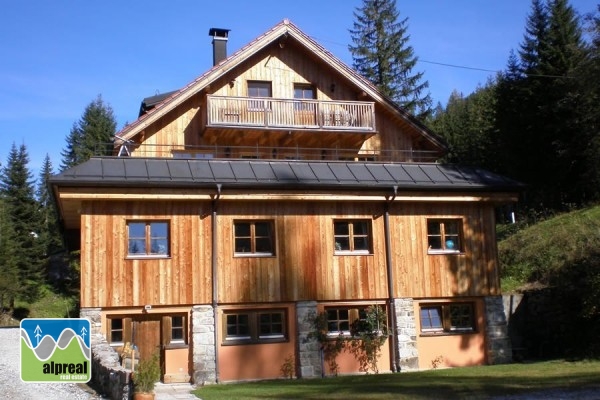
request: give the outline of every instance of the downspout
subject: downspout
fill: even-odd
[[[385,255],[387,274],[388,298],[388,307],[390,318],[391,327],[390,344],[390,357],[392,361],[392,372],[399,372],[397,355],[398,353],[397,349],[396,320],[396,314],[394,302],[394,289],[393,265],[391,251],[391,242],[389,216],[389,211],[390,205],[395,199],[397,195],[398,186],[393,186],[393,196],[389,197],[386,196],[386,201],[384,211],[384,228],[385,244],[386,248]]]
[[[212,212],[211,225],[212,231],[211,250],[212,254],[211,256],[212,278],[212,301],[214,324],[215,361],[215,382],[219,384],[219,353],[218,349],[219,345],[218,340],[218,330],[219,326],[218,319],[218,284],[217,273],[218,269],[217,260],[217,220],[216,222],[217,214],[217,204],[221,195],[222,184],[217,184],[216,186],[217,192],[212,202]]]

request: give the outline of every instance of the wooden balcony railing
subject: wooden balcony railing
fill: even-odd
[[[230,127],[280,128],[287,129],[369,131],[375,131],[375,122],[374,103],[370,102],[342,101],[329,101],[269,98],[257,97],[231,97],[208,95],[208,119],[207,123],[209,127],[223,126]]]

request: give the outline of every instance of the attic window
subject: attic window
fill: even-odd
[[[272,97],[272,85],[270,81],[247,81],[248,87],[248,97],[267,98]],[[265,99],[261,100],[250,101],[248,105],[250,111],[261,111],[266,109],[270,109],[270,101]]]

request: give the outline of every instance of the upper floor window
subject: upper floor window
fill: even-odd
[[[242,256],[269,256],[274,255],[274,242],[273,225],[272,221],[234,221],[234,237],[235,255]]]
[[[169,255],[169,226],[168,222],[162,221],[127,221],[128,243],[128,252],[129,256],[165,256]]]
[[[335,254],[351,253],[369,254],[371,250],[371,237],[370,222],[367,220],[339,220],[334,222],[334,236]]]
[[[421,333],[465,332],[472,332],[476,330],[475,327],[474,308],[472,303],[450,303],[446,304],[422,305],[420,311]]]
[[[267,81],[248,81],[248,97],[264,97],[262,98],[272,97],[272,87],[271,82]],[[248,106],[250,110],[264,110],[270,108],[269,101],[267,100],[255,100],[250,101]]]
[[[462,251],[462,228],[460,219],[427,219],[428,251],[431,253],[456,253]]]
[[[251,310],[229,311],[224,311],[224,319],[225,343],[234,344],[254,343],[280,341],[286,340],[287,334],[287,322],[285,309],[266,309],[264,310]]]
[[[314,99],[316,98],[315,93],[313,86],[306,84],[294,84],[294,99]]]

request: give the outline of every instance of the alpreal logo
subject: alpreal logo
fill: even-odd
[[[21,379],[25,382],[46,383],[44,382],[87,383],[91,377],[90,321],[82,318],[43,319],[28,318],[22,320],[20,324],[21,338]]]

